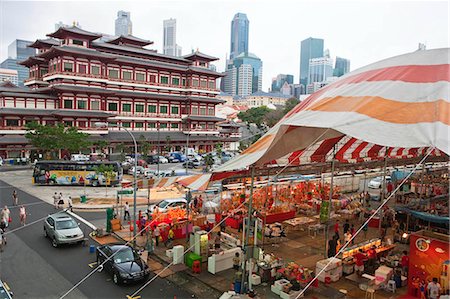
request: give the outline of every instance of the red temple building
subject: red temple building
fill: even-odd
[[[95,138],[110,141],[110,153],[118,143],[132,144],[128,134],[116,126],[127,128],[132,131],[136,139],[144,139],[156,146],[178,150],[186,146],[194,148],[200,152],[213,150],[215,142],[225,142],[232,137],[223,137],[217,128],[216,123],[224,120],[215,116],[215,106],[223,101],[217,98],[219,91],[216,87],[216,81],[223,74],[210,70],[209,63],[218,59],[197,51],[182,57],[174,57],[158,53],[145,47],[154,43],[132,36],[121,36],[105,41],[100,34],[89,32],[74,26],[67,28],[60,27],[56,32],[49,34],[47,39],[39,39],[30,46],[37,49],[36,55],[20,63],[29,68],[29,78],[25,83],[26,87],[22,88],[6,83],[0,84],[0,156],[5,158],[21,156],[33,150],[24,136],[26,123],[34,121],[44,124],[64,123],[68,126],[76,126],[81,131],[89,133]],[[94,124],[100,122],[109,122],[110,128],[99,128]]]

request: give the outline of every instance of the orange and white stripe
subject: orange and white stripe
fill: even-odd
[[[246,168],[251,164],[262,165],[273,161],[297,151],[298,162],[318,159],[313,155],[309,157],[302,157],[298,152],[318,142],[344,136],[358,140],[347,146],[353,150],[344,151],[347,161],[368,160],[384,152],[383,147],[398,148],[388,151],[388,155],[399,157],[408,157],[419,151],[432,146],[436,148],[435,155],[450,154],[449,134],[450,130],[450,67],[449,62],[450,48],[420,51],[394,57],[363,67],[344,76],[310,96],[294,108],[277,124],[257,142],[238,157],[230,161],[220,168],[216,172]],[[322,149],[319,154],[326,156]]]

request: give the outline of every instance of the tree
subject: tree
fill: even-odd
[[[296,105],[300,102],[298,98],[293,97],[287,100],[283,110],[283,113],[284,115],[291,111]]]
[[[97,140],[92,144],[97,148],[95,149],[99,149],[103,154],[104,150],[105,149],[111,144],[106,140],[104,140],[100,139],[102,140]]]
[[[215,145],[215,149],[218,156],[219,154],[219,157],[221,157],[223,145],[222,143],[216,143]]]
[[[166,147],[165,145],[164,149],[166,152],[170,152],[171,146],[171,140],[170,136],[167,135],[166,138]]]
[[[264,116],[272,110],[265,106],[260,106],[262,107],[256,107],[246,110],[248,111],[239,112],[238,114],[238,118],[245,122],[250,123],[254,123],[259,127],[261,126],[264,120]]]
[[[144,135],[140,135],[138,142],[140,147],[140,150],[144,158],[147,158],[149,150],[151,149],[151,145],[146,139]]]
[[[263,119],[264,119],[264,123],[269,127],[273,127],[285,114],[281,109],[275,109],[277,110],[272,110],[265,115]]]
[[[208,172],[210,168],[214,163],[214,159],[211,153],[208,153],[205,157],[206,172]]]
[[[92,145],[88,138],[89,135],[78,131],[77,127],[66,127],[61,123],[54,126],[43,125],[34,122],[26,124],[26,132],[25,136],[35,148],[43,152],[45,157],[58,156],[59,150],[67,150],[71,153],[77,152]]]
[[[106,198],[108,195],[108,185],[110,185],[111,180],[114,179],[114,178],[116,174],[115,174],[113,166],[111,165],[99,164],[101,165],[97,166],[94,168],[97,176],[97,179],[100,183],[100,178],[103,177],[105,181],[106,194]]]

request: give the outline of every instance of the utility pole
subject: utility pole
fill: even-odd
[[[331,214],[332,205],[333,187],[334,172],[335,164],[335,153],[336,145],[334,145],[333,148],[333,154],[331,164],[331,177],[330,184],[329,201],[328,212],[326,228],[325,235],[325,252],[324,254],[325,258],[328,257],[328,249],[329,233],[331,218],[330,220]]]
[[[248,217],[246,231],[244,247],[244,254],[242,279],[241,288],[241,292],[242,294],[244,290],[244,286],[246,278],[246,265],[249,255],[250,257],[249,246],[249,238],[251,226],[251,221],[253,212],[252,210],[253,192],[254,182],[255,166],[251,165],[251,186],[249,200],[248,213]],[[248,283],[249,282],[250,284],[251,274],[251,269],[249,269]],[[256,232],[254,232],[254,237],[256,237]],[[253,255],[253,252],[250,253]]]

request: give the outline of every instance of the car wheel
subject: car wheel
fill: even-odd
[[[53,237],[52,242],[52,246],[55,248],[59,247],[58,246],[58,244],[55,237],[54,239]]]
[[[115,274],[114,272],[113,277],[113,281],[117,286],[119,283],[119,278],[116,272]]]
[[[44,226],[44,237],[47,238],[48,238],[48,234]]]
[[[92,187],[97,187],[98,185],[98,181],[93,181],[92,183]]]

